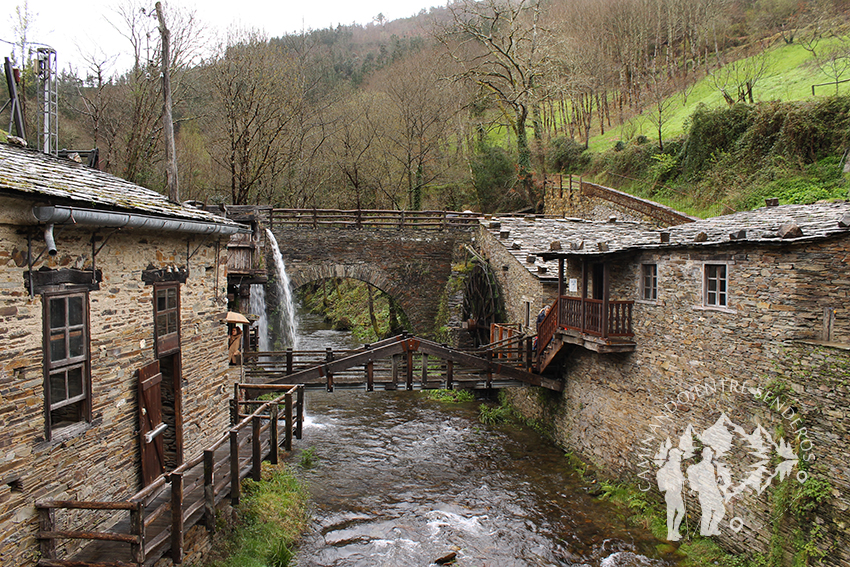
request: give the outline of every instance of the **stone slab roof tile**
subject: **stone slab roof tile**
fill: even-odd
[[[32,149],[22,148],[0,143],[0,191],[24,196],[28,195],[43,202],[68,204],[69,200],[77,206],[110,210],[117,210],[227,225],[237,225],[233,221],[199,209],[171,202],[163,195],[112,175],[66,159],[53,157]]]
[[[823,239],[843,234],[850,235],[850,227],[839,225],[839,220],[850,214],[850,201],[831,203],[819,203],[811,205],[789,205],[769,207],[706,219],[662,229],[635,222],[605,222],[563,218],[521,217],[500,217],[481,221],[484,227],[503,243],[513,256],[532,273],[543,279],[557,278],[557,258],[573,256],[600,257],[643,250],[723,246],[734,244],[782,245]],[[796,238],[780,238],[779,228],[786,223],[796,223],[803,235]],[[559,242],[561,250],[550,250],[551,242]],[[529,256],[535,257],[533,262],[528,262]],[[541,273],[539,266],[545,267],[546,271]]]

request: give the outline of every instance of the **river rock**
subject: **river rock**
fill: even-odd
[[[450,552],[444,556],[439,558],[434,561],[435,564],[440,565],[447,565],[451,564],[455,562],[457,556],[456,552]]]

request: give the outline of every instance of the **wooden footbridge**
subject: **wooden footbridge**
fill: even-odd
[[[331,392],[337,389],[394,390],[412,390],[445,388],[484,389],[528,385],[538,386],[562,392],[564,385],[562,381],[552,379],[532,371],[535,361],[531,340],[521,336],[510,336],[474,350],[459,350],[423,338],[402,334],[358,349],[346,351],[294,351],[290,349],[285,351],[247,353],[244,370],[246,383],[284,383],[301,385],[308,389],[324,389]]]

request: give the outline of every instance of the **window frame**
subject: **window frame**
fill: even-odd
[[[645,262],[641,264],[640,274],[639,297],[640,301],[650,303],[656,303],[658,299],[658,265],[654,262]],[[647,282],[647,268],[652,267],[652,286],[648,288],[646,284]],[[647,291],[651,290],[651,297],[646,297]]]
[[[158,358],[180,351],[181,324],[181,319],[180,282],[162,282],[153,284],[153,295],[152,300],[154,332],[154,340],[156,347],[156,354]],[[166,331],[168,328],[168,313],[175,313],[175,330],[164,335],[160,336],[160,326],[158,321],[161,314],[166,317]],[[168,292],[172,290],[175,292],[175,305],[172,307],[168,307]],[[165,294],[166,308],[160,312],[159,308],[159,298],[161,292]]]
[[[702,306],[707,309],[730,310],[729,299],[729,267],[728,263],[722,262],[706,262],[703,264],[702,285],[703,289],[702,298]],[[722,276],[715,273],[714,277],[710,274],[711,270],[716,270],[721,267],[723,271]],[[712,293],[716,296],[714,303],[709,301]],[[711,281],[716,281],[715,289],[711,290]]]
[[[42,293],[43,359],[45,439],[49,441],[57,437],[62,437],[62,432],[92,422],[91,347],[90,303],[88,290],[76,289]],[[79,420],[59,428],[54,425],[54,412],[61,409],[79,403]],[[54,394],[52,384],[55,376],[65,373],[64,382],[65,397],[61,400],[53,401]],[[70,303],[71,298],[81,298],[82,303],[81,323],[71,324]],[[55,313],[53,306],[56,300],[63,300],[64,306],[63,325],[54,327],[52,317]],[[70,396],[69,372],[80,369],[80,393]],[[64,336],[64,358],[55,358],[53,350],[54,339],[60,329]],[[81,354],[73,355],[71,341],[75,332],[82,332]]]

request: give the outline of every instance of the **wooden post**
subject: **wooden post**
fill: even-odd
[[[287,451],[292,451],[292,444],[293,428],[292,424],[293,420],[293,402],[291,393],[285,393],[285,413],[284,418],[286,430],[285,429],[284,448]]]
[[[291,375],[293,372],[293,350],[291,347],[286,349],[286,375]]]
[[[492,367],[493,351],[488,349],[486,358],[487,358],[488,362],[486,386],[489,390],[492,386]]]
[[[374,361],[371,360],[366,363],[365,368],[367,384],[366,388],[368,392],[374,391]]]
[[[303,424],[304,410],[304,393],[305,391],[303,385],[299,385],[297,388],[297,421],[295,433],[296,438],[300,440],[302,437]]]
[[[587,289],[588,277],[586,260],[582,260],[582,285],[581,308],[581,314],[580,329],[583,334],[585,332],[586,324],[586,309]]]
[[[256,481],[261,481],[261,468],[262,458],[260,433],[261,423],[261,419],[259,415],[254,415],[252,419],[252,479]]]
[[[427,388],[428,355],[424,353],[421,356],[422,361],[421,382],[421,386],[423,390]]]
[[[170,475],[171,485],[171,492],[172,502],[171,509],[172,521],[171,544],[171,554],[173,563],[182,563],[183,559],[184,532],[183,515],[183,473],[173,473]]]
[[[236,507],[239,503],[241,483],[240,482],[239,452],[238,431],[232,429],[229,433],[230,451],[230,463],[231,473],[230,484],[231,504]]]
[[[610,294],[609,290],[610,282],[610,277],[609,262],[606,260],[603,264],[603,298],[601,318],[601,330],[603,339],[607,339],[609,335],[608,323],[609,317],[609,302]]]
[[[526,346],[525,351],[525,364],[526,370],[530,372],[532,368],[533,364],[533,340],[530,336],[525,339]]]
[[[446,388],[450,390],[453,388],[453,364],[454,364],[452,360],[446,360]]]
[[[39,524],[39,529],[43,532],[55,532],[55,514],[53,508],[38,508]],[[44,559],[56,559],[56,552],[55,539],[51,537],[49,538],[41,538],[40,543],[41,557]]]
[[[134,562],[140,565],[144,563],[145,557],[144,506],[144,502],[135,502],[135,506],[130,512],[131,533],[138,538],[137,543],[131,544],[131,553]]]
[[[387,389],[393,390],[397,390],[399,367],[398,369],[399,356],[394,354],[391,359],[391,372],[392,380],[391,385]]]
[[[161,66],[163,101],[163,110],[162,114],[166,159],[166,183],[168,188],[169,200],[175,203],[179,203],[179,188],[174,129],[172,114],[172,97],[170,77],[170,45],[171,35],[170,30],[166,27],[165,18],[162,7],[161,2],[156,2],[155,9],[157,15],[161,37]]]
[[[327,392],[333,392],[333,373],[329,371],[327,373]],[[331,347],[326,347],[326,362],[330,362],[334,360],[333,351]]]
[[[240,421],[239,416],[239,406],[240,388],[238,383],[234,383],[234,395],[231,401],[231,426],[236,425]]]
[[[279,416],[279,406],[275,402],[270,409],[270,450],[269,459],[272,465],[278,465],[279,434],[278,424]],[[287,434],[291,439],[291,413],[285,423],[288,430]],[[291,398],[290,394],[286,394],[287,398],[287,402],[291,404]]]
[[[215,461],[215,452],[211,450],[204,450],[204,496],[205,500],[204,515],[204,520],[206,528],[210,533],[215,533],[216,529],[215,522],[215,477],[214,473]]]
[[[406,373],[406,389],[409,391],[413,390],[413,353],[409,349],[406,353],[406,366],[407,364]]]

